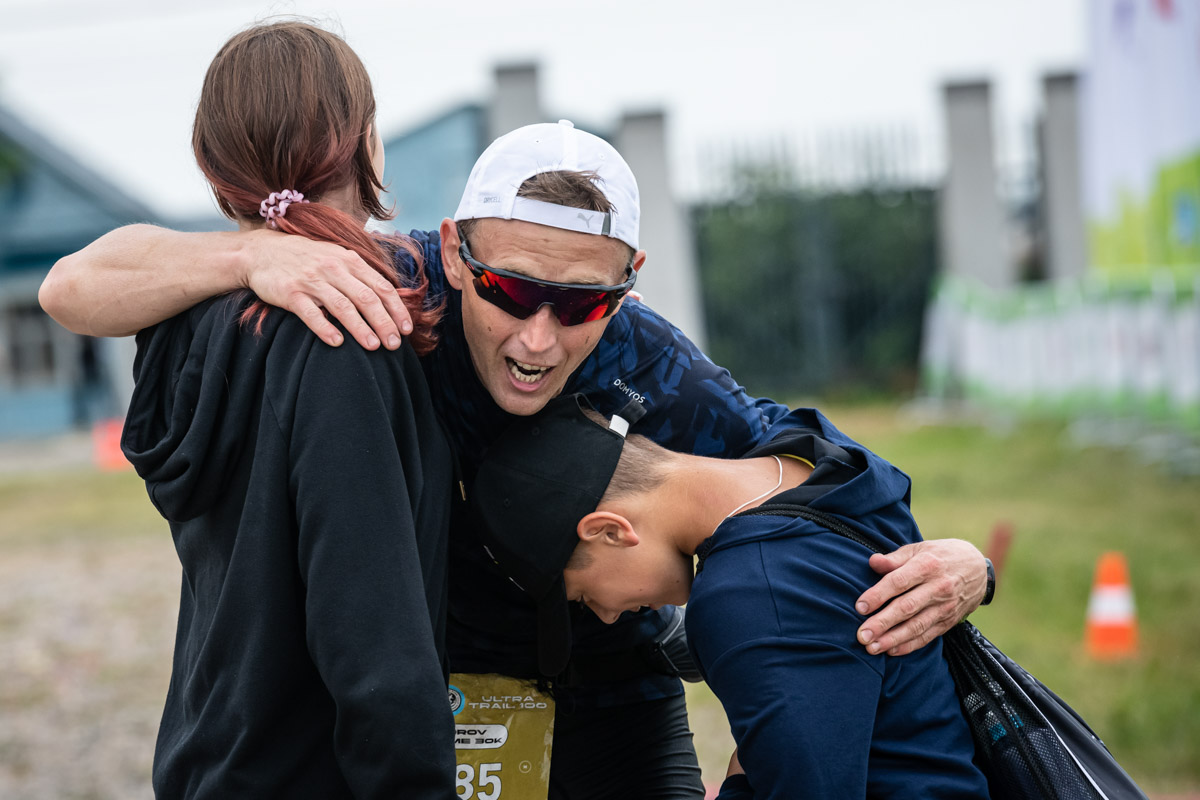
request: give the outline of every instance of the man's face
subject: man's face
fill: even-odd
[[[563,570],[566,596],[570,600],[584,603],[605,623],[612,624],[626,611],[636,611],[643,607],[658,608],[665,604],[682,605],[688,601],[693,575],[692,559],[671,547],[665,547],[643,537],[636,545],[616,544],[602,540],[580,542],[578,546],[588,551],[585,567]]]
[[[564,327],[545,306],[523,321],[479,297],[470,271],[458,256],[459,236],[454,222],[446,218],[441,224],[442,260],[450,286],[461,291],[464,332],[477,375],[497,404],[506,412],[523,416],[534,414],[561,392],[568,378],[595,347],[611,317]],[[514,220],[485,219],[476,222],[468,241],[472,256],[484,264],[536,279],[565,283],[616,285],[624,281],[629,249],[620,240]],[[634,269],[639,269],[646,255],[639,250],[634,260]]]

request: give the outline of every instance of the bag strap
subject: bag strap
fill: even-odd
[[[736,514],[735,517],[758,516],[774,516],[799,517],[818,524],[877,553],[884,552],[875,542],[851,526],[841,518],[828,513],[814,509],[807,505],[790,503],[765,503],[761,505]]]

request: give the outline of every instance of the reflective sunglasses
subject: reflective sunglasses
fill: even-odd
[[[538,280],[502,269],[486,266],[471,255],[466,239],[460,230],[459,256],[474,276],[474,287],[481,298],[516,318],[523,320],[529,318],[544,305],[550,305],[555,318],[564,326],[572,326],[605,318],[615,312],[621,300],[634,286],[636,278],[631,262],[626,268],[627,281],[617,285],[597,285],[562,283]]]

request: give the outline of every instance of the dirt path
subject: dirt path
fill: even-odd
[[[153,746],[169,675],[178,595],[179,568],[168,535],[158,539],[139,538],[120,542],[89,542],[84,535],[75,541],[5,550],[0,567],[0,797],[10,800],[40,800],[78,798],[151,798],[150,771]]]

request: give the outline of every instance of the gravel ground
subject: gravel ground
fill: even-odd
[[[3,530],[15,518],[10,507],[0,507],[0,680],[0,798],[7,800],[134,800],[151,797],[150,772],[154,743],[169,676],[179,589],[179,567],[166,526],[115,537],[86,530],[61,532],[41,539],[24,531]],[[80,433],[50,439],[0,443],[0,480],[47,474],[63,476],[66,481],[91,465],[91,436]]]
[[[150,761],[168,679],[178,597],[179,568],[168,536],[158,542],[143,540],[103,544],[81,541],[5,552],[0,571],[0,797],[16,800],[63,798],[150,798]]]

